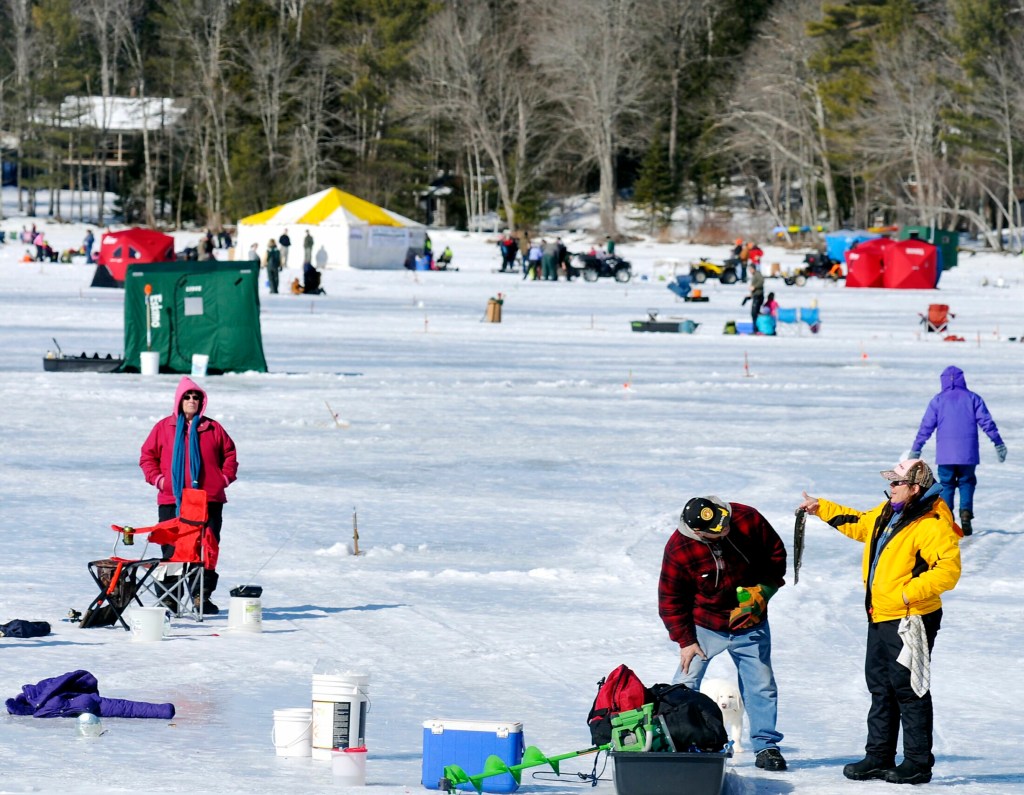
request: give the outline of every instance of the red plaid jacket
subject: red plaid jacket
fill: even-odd
[[[763,584],[780,588],[784,583],[787,556],[783,542],[769,522],[753,507],[731,502],[730,532],[723,539],[707,542],[674,532],[666,544],[659,583],[659,613],[672,640],[684,647],[696,642],[695,624],[717,631],[729,631],[728,621],[731,611],[738,606],[736,588]]]

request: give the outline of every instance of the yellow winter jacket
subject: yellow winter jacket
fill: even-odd
[[[873,577],[868,587],[873,552],[882,541],[885,529],[893,512],[888,500],[865,513],[820,498],[818,516],[846,536],[864,543],[863,578],[866,589],[866,607],[871,622],[879,622],[900,619],[908,614],[925,615],[941,608],[940,594],[953,588],[959,580],[961,569],[959,538],[953,528],[953,519],[948,507],[940,497],[926,495],[906,507],[892,535],[885,541],[878,558]],[[903,602],[904,593],[909,601],[909,606]]]

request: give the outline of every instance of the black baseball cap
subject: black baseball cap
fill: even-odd
[[[710,534],[721,534],[728,527],[729,513],[728,509],[706,497],[696,497],[691,499],[686,503],[681,516],[681,522],[692,531]]]

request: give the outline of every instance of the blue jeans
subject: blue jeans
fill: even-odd
[[[698,689],[711,659],[723,652],[728,652],[737,668],[739,688],[748,718],[751,743],[755,754],[767,748],[776,746],[784,736],[776,730],[778,694],[770,659],[771,651],[771,635],[767,619],[753,629],[739,633],[717,632],[700,626],[696,627],[697,641],[708,657],[708,662],[697,656],[691,661],[688,674],[684,674],[679,666],[671,683],[682,683],[693,689]]]
[[[973,512],[973,499],[977,480],[975,472],[977,465],[938,465],[938,475],[941,486],[941,497],[947,504],[952,513],[954,509],[954,499],[956,490],[959,486],[960,500],[960,510],[965,510]]]

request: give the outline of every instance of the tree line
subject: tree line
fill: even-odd
[[[4,160],[14,165],[25,212],[35,213],[36,191],[69,187],[84,194],[113,185],[125,216],[151,225],[193,222],[216,226],[332,184],[415,218],[423,190],[441,175],[453,189],[449,214],[462,224],[495,209],[509,227],[536,224],[547,198],[586,190],[598,196],[602,233],[614,235],[616,198],[627,189],[653,231],[666,226],[680,205],[716,208],[738,180],[746,202],[779,226],[918,224],[978,231],[996,245],[1021,250],[1024,121],[1024,3],[1011,0],[0,0],[0,128],[5,134]],[[114,130],[106,110],[88,124],[68,111],[68,96],[124,97],[174,99],[182,114],[168,120],[162,104],[143,114],[141,129],[113,154]],[[100,223],[111,208],[90,208]],[[50,215],[66,214],[51,198]]]

